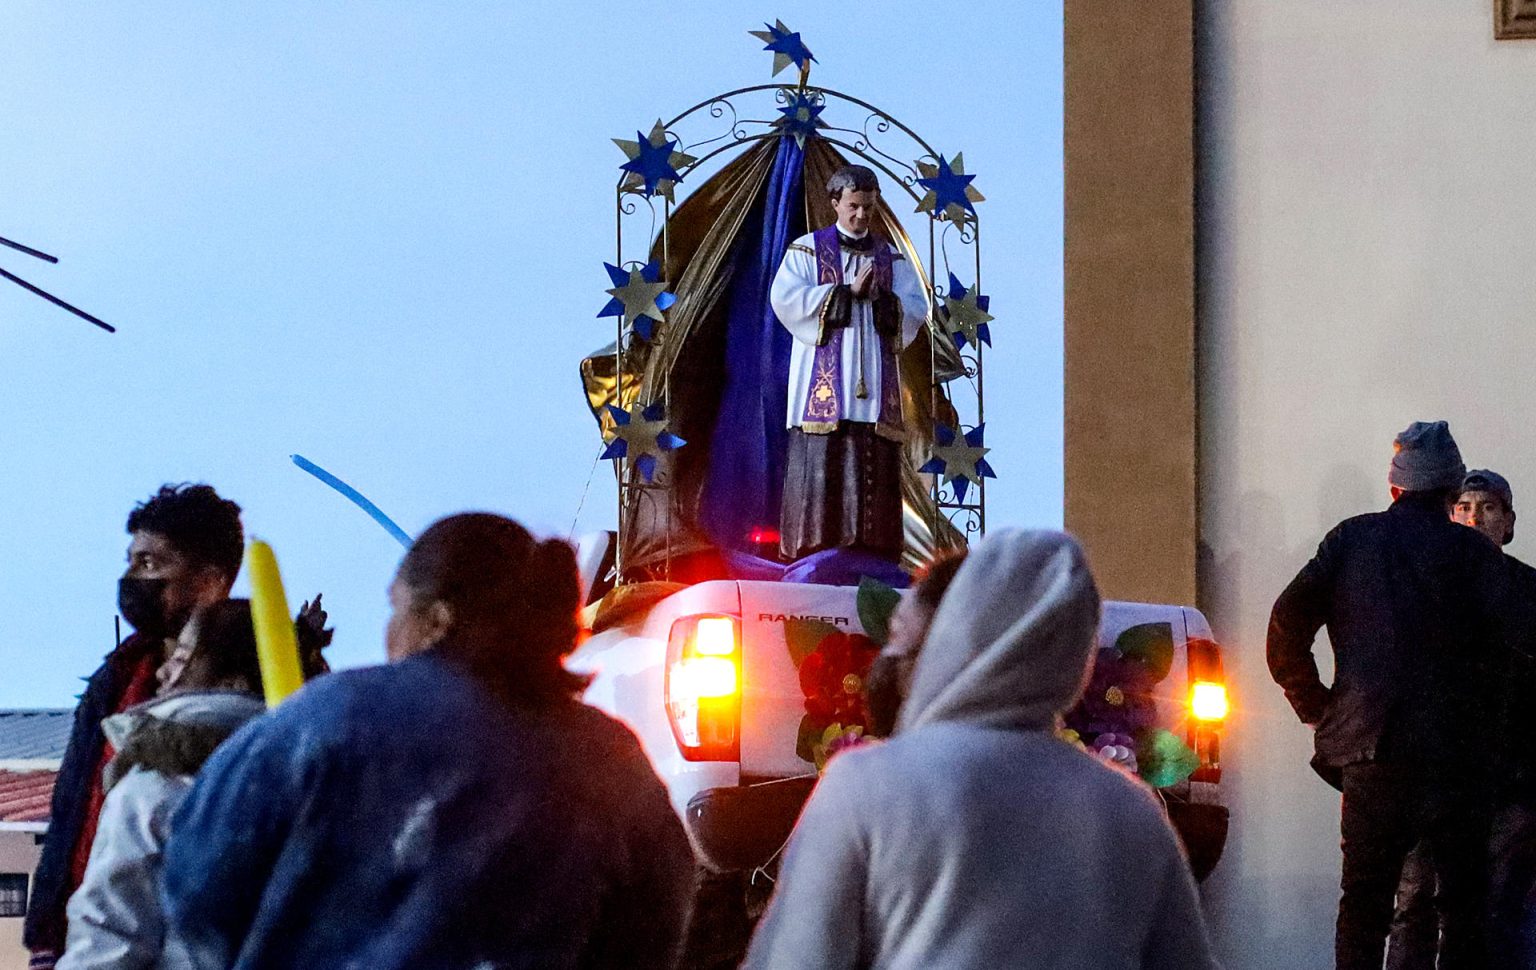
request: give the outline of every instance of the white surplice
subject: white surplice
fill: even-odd
[[[821,312],[835,285],[820,283],[813,234],[808,234],[792,243],[772,284],[770,299],[778,319],[794,337],[789,365],[787,427],[799,427],[813,378],[814,361],[822,327]],[[872,305],[869,300],[853,300],[850,323],[843,337],[841,360],[842,420],[876,423],[880,420],[881,359],[879,337],[874,327]],[[902,305],[901,348],[910,343],[928,318],[930,304],[913,267],[893,246],[892,289]],[[843,282],[851,284],[863,268],[873,264],[873,255],[843,248]],[[868,396],[860,398],[855,394],[861,373]]]

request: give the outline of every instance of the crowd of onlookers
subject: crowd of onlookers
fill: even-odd
[[[390,588],[384,665],[328,675],[322,652],[332,635],[318,596],[295,620],[307,685],[271,711],[265,706],[250,603],[229,596],[245,547],[239,508],[204,484],[163,488],[132,512],[118,608],[134,629],[87,682],[61,771],[24,933],[35,967],[345,968],[662,967],[682,965],[698,874],[686,834],[633,734],[580,699],[586,681],[562,664],[579,639],[580,580],[571,548],[494,514],[455,514],[432,525],[409,548]],[[749,967],[937,967],[1214,968],[1190,868],[1152,790],[1056,736],[1061,716],[1081,695],[1091,662],[1101,602],[1082,550],[1061,532],[997,530],[968,553],[933,563],[895,613],[890,644],[867,678],[874,731],[887,739],[835,756],[809,800],[783,858],[774,895],[745,959]],[[1518,967],[1536,855],[1536,757],[1520,726],[1536,685],[1525,631],[1536,629],[1536,571],[1499,552],[1515,525],[1510,485],[1491,471],[1467,473],[1447,427],[1417,423],[1397,438],[1390,508],[1341,523],[1276,602],[1267,643],[1270,668],[1302,720],[1315,729],[1317,771],[1343,792],[1343,873],[1337,966],[1380,970],[1390,931],[1392,967]],[[1325,625],[1336,657],[1333,683],[1324,685],[1311,651]]]
[[[1301,720],[1314,731],[1316,772],[1342,792],[1342,881],[1336,933],[1336,966],[1344,970],[1393,970],[1536,967],[1531,907],[1536,871],[1536,747],[1528,741],[1536,695],[1536,570],[1499,550],[1514,538],[1513,491],[1504,476],[1485,470],[1468,472],[1446,422],[1415,422],[1396,437],[1389,475],[1393,503],[1384,511],[1349,518],[1331,530],[1273,607],[1267,641],[1268,666]],[[1323,684],[1313,652],[1314,636],[1326,626],[1335,669],[1330,684]]]
[[[320,676],[330,635],[318,596],[296,619],[308,684],[270,712],[264,704],[249,602],[229,597],[244,545],[239,508],[206,485],[165,487],[129,515],[129,566],[120,583],[119,609],[134,629],[89,680],[62,769],[25,929],[34,967],[332,968],[666,967],[680,965],[699,874],[684,830],[633,734],[580,699],[586,681],[562,666],[578,639],[579,578],[571,548],[490,513],[451,515],[428,528],[408,549],[390,589],[385,665]],[[945,966],[1214,967],[1190,870],[1151,790],[1054,736],[1058,719],[1082,691],[1098,623],[1099,595],[1079,547],[1062,533],[1001,530],[960,559],[938,563],[896,614],[893,651],[876,667],[873,699],[889,741],[837,756],[810,800],[783,862],[776,893],[746,959],[754,967]]]

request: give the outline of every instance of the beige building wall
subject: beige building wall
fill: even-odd
[[[1196,590],[1196,450],[1195,318],[1192,0],[1161,0],[1154,15],[1133,4],[1103,0],[1066,0],[1064,12],[1065,302],[1064,449],[1066,527],[1084,542],[1105,597],[1161,603],[1191,604]]]
[[[1311,739],[1268,676],[1263,654],[1267,615],[1276,595],[1338,519],[1384,506],[1391,436],[1414,419],[1448,418],[1469,463],[1507,472],[1531,516],[1510,551],[1536,559],[1536,204],[1536,41],[1494,41],[1490,0],[1208,0],[1199,17],[1199,200],[1202,604],[1224,644],[1236,708],[1224,757],[1234,812],[1232,843],[1206,894],[1232,970],[1306,970],[1331,967],[1331,933],[1338,891],[1338,796],[1307,769]]]
[[[26,873],[30,875],[34,870],[40,853],[40,848],[32,832],[0,831],[0,873]],[[28,963],[28,955],[22,944],[22,918],[0,918],[0,970],[26,970]]]

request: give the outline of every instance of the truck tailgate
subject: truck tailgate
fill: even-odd
[[[815,773],[815,765],[796,755],[797,737],[806,709],[797,669],[785,631],[794,623],[819,623],[843,633],[864,633],[857,611],[857,588],[741,581],[742,671],[740,767],[742,777],[779,778]]]

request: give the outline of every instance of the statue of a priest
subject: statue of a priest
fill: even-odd
[[[904,544],[900,473],[903,433],[898,353],[915,338],[929,311],[915,268],[888,241],[870,230],[880,192],[875,172],[865,166],[845,166],[830,178],[827,188],[838,222],[791,243],[771,288],[771,302],[779,320],[793,336],[788,379],[788,447],[780,527],[782,556],[789,561],[834,546],[859,548],[898,560]]]

